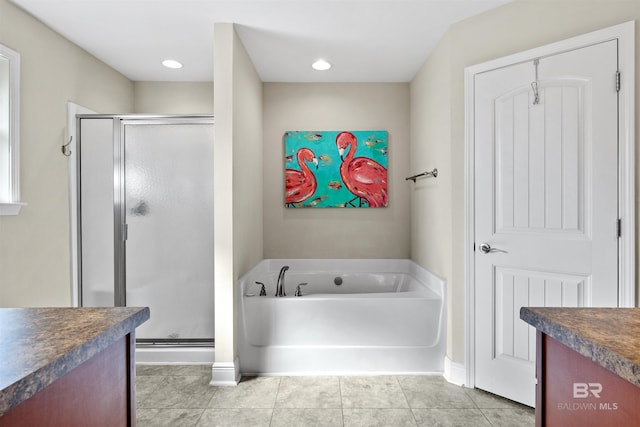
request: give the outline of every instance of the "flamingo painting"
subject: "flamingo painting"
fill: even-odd
[[[283,137],[285,156],[285,208],[371,208],[388,206],[387,174],[388,156],[388,132],[384,130],[355,130],[351,131],[333,130],[299,130],[285,132]]]
[[[388,202],[387,181],[387,169],[377,162],[370,158],[366,157],[355,157],[358,142],[354,134],[350,132],[340,132],[336,138],[336,143],[342,162],[340,166],[340,176],[347,189],[356,196],[343,205],[357,206],[353,202],[358,202],[358,206],[362,206],[362,199],[366,201],[369,207],[386,207]],[[347,151],[346,157],[343,155]]]
[[[308,199],[315,193],[317,186],[317,181],[315,176],[307,164],[307,162],[312,162],[318,169],[318,161],[313,151],[308,148],[302,148],[297,151],[296,157],[300,170],[287,168],[285,172],[285,205],[289,207],[294,207]]]

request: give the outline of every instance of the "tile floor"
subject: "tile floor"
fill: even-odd
[[[213,387],[209,385],[211,374],[211,366],[169,366],[139,365],[137,369],[136,390],[137,423],[139,427],[154,426],[337,426],[504,426],[513,427],[534,425],[534,413],[532,409],[478,390],[472,390],[452,385],[439,376],[299,377],[245,377],[237,387]]]

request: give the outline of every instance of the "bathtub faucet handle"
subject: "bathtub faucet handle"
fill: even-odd
[[[295,296],[298,297],[299,297],[303,295],[301,291],[301,286],[304,286],[309,284],[307,283],[301,283],[296,286]]]
[[[256,281],[256,284],[261,286],[260,294],[258,295],[262,296],[266,296],[266,291],[264,283]]]

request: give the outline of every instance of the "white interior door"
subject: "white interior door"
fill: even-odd
[[[618,96],[615,83],[617,67],[617,41],[613,40],[539,59],[537,70],[533,62],[522,63],[475,75],[475,125],[475,383],[477,387],[531,406],[535,403],[535,330],[518,319],[521,306],[618,306]],[[535,102],[533,81],[537,81],[539,102]]]

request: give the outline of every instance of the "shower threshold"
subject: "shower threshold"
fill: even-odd
[[[189,365],[192,364],[200,364],[213,365],[215,358],[215,350],[214,339],[198,339],[154,338],[150,339],[144,338],[140,338],[136,340],[136,364],[162,365],[173,364]]]
[[[165,338],[138,338],[136,341],[136,347],[185,347],[215,347],[215,339],[187,339]]]

